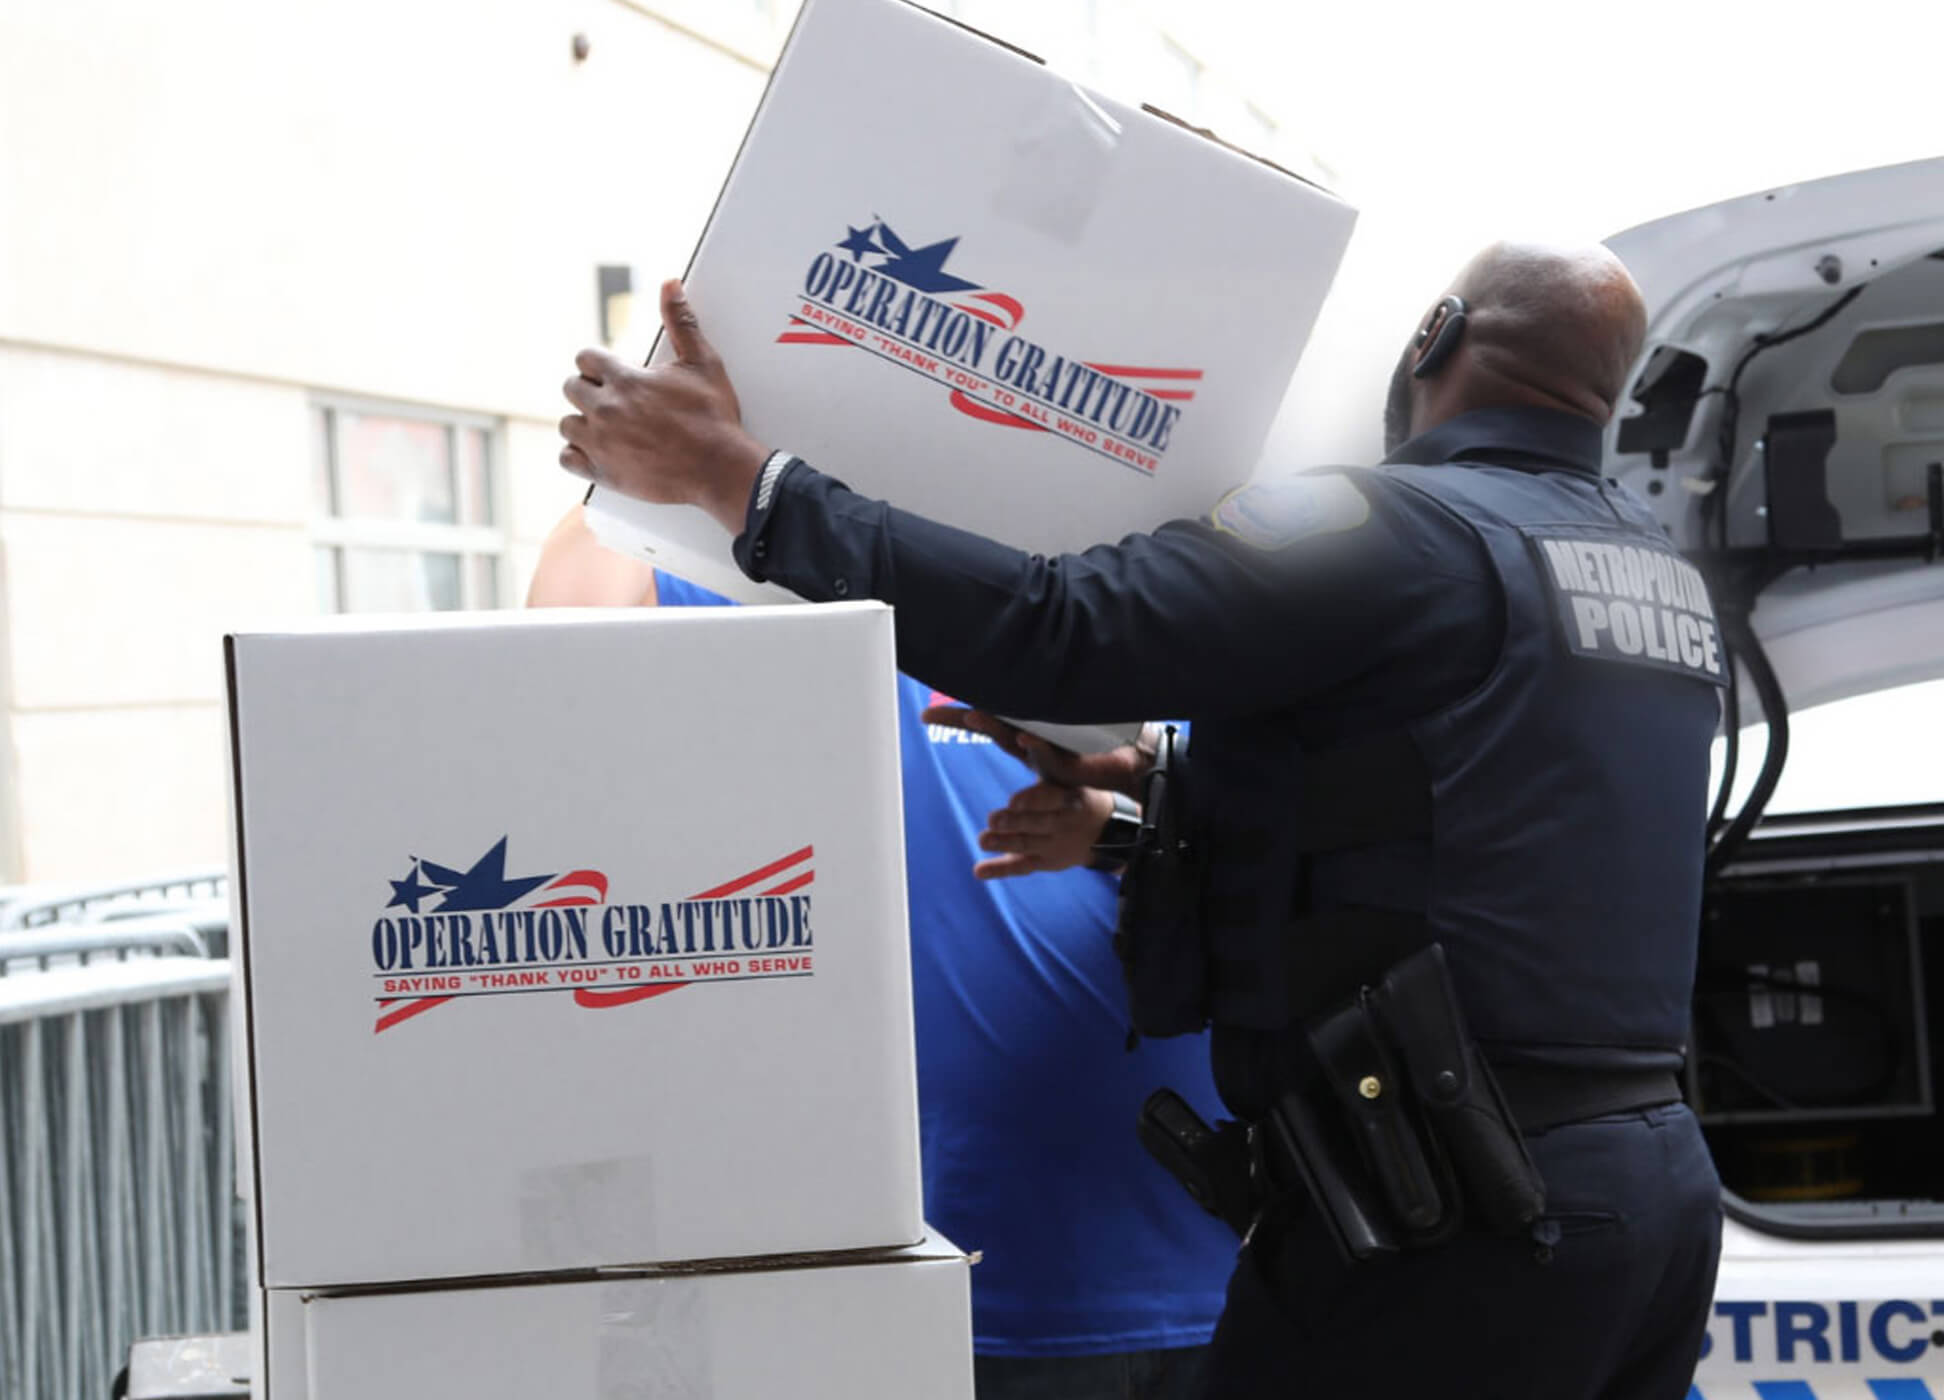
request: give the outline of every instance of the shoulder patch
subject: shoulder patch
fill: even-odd
[[[1669,543],[1637,530],[1563,526],[1523,529],[1543,586],[1552,594],[1562,642],[1568,651],[1580,657],[1654,667],[1725,687],[1728,664],[1709,591],[1701,573]]]
[[[1370,517],[1370,504],[1362,492],[1341,472],[1290,475],[1249,484],[1230,493],[1210,512],[1209,524],[1259,550],[1276,550],[1311,536],[1344,532],[1361,527]]]

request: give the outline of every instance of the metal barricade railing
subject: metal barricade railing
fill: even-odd
[[[115,956],[106,926],[0,935],[0,958],[35,944],[53,950],[49,965],[0,977],[0,1396],[8,1400],[87,1400],[104,1396],[133,1339],[148,1335],[239,1330],[248,1324],[241,1229],[233,1181],[234,1128],[229,1079],[228,961],[169,954],[169,938],[190,949],[179,923],[173,932],[119,926],[157,956]]]
[[[95,885],[49,886],[21,886],[0,890],[0,931],[81,921],[92,922],[164,912],[227,898],[228,873],[221,867],[208,867],[148,880]]]
[[[208,957],[210,950],[203,930],[186,918],[153,918],[124,920],[102,925],[64,925],[38,926],[26,931],[0,932],[0,977],[106,960],[127,960],[131,955]]]

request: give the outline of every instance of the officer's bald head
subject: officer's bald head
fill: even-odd
[[[1392,446],[1461,413],[1488,407],[1545,406],[1606,423],[1615,411],[1645,339],[1646,313],[1637,287],[1621,262],[1604,248],[1501,243],[1485,249],[1464,268],[1450,290],[1465,303],[1465,323],[1454,352],[1422,378],[1412,374],[1430,345],[1414,337],[1398,367],[1386,411],[1386,435]]]

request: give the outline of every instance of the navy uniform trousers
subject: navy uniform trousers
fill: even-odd
[[[1697,1122],[1683,1105],[1560,1126],[1528,1140],[1535,1163],[1549,1186],[1547,1219],[1557,1226],[1558,1242],[1544,1247],[1467,1230],[1443,1246],[1353,1265],[1345,1262],[1313,1213],[1304,1211],[1243,1251],[1207,1364],[1210,1400],[1426,1397],[1438,1400],[1685,1400],[1702,1341],[1720,1247],[1720,1185]]]

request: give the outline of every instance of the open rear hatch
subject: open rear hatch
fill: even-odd
[[[1937,806],[1760,820],[1787,758],[1790,711],[1944,676],[1944,158],[1766,191],[1642,226],[1608,240],[1638,278],[1650,310],[1648,346],[1627,407],[1608,433],[1608,471],[1641,494],[1711,581],[1724,636],[1739,663],[1730,705],[1743,724],[1767,722],[1764,753],[1742,755],[1738,724],[1725,726],[1726,775],[1715,803],[1688,1082],[1738,1217],[1788,1235],[1944,1233],[1944,1126],[1934,1093],[1944,1036],[1944,712],[1905,751],[1937,768]],[[1729,803],[1737,769],[1760,763],[1745,803]]]

